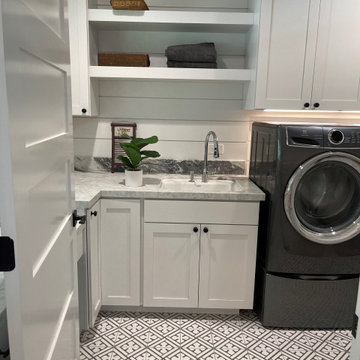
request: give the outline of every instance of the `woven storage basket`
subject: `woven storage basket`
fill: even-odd
[[[98,53],[98,66],[120,66],[143,67],[149,67],[150,63],[149,56],[146,54],[127,54],[107,53]]]
[[[110,0],[111,5],[114,10],[149,10],[149,9],[144,0]]]

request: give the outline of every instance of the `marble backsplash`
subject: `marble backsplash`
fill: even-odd
[[[203,167],[203,161],[197,160],[183,160],[161,159],[148,159],[142,163],[143,172],[146,174],[156,174],[160,173],[175,174],[188,174],[193,171],[197,174],[201,174]],[[83,172],[111,172],[111,158],[82,156],[75,156],[75,170]],[[213,161],[209,160],[208,167],[209,174],[213,173],[216,174],[222,174],[241,175],[245,174],[245,161],[223,161],[219,160]],[[124,168],[120,165],[117,165],[115,171],[123,172]]]

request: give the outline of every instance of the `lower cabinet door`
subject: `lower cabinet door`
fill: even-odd
[[[87,240],[88,262],[87,266],[89,282],[89,325],[93,326],[101,306],[101,294],[100,271],[100,201],[98,201],[91,209],[87,211]]]
[[[200,226],[188,224],[176,224],[144,223],[144,288],[143,295],[144,306],[153,307],[177,307],[181,308],[198,306],[198,275],[199,253],[199,242]]]
[[[199,308],[206,308],[251,309],[253,306],[253,299],[256,255],[257,237],[257,226],[227,225],[201,225],[200,268],[199,299]]]
[[[141,232],[140,205],[140,200],[119,200],[101,199],[101,261],[102,295],[102,301],[103,305],[140,305],[140,236]]]

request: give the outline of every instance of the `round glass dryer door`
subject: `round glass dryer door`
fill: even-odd
[[[335,244],[347,241],[360,233],[360,159],[347,153],[334,153],[328,152],[312,158],[300,166],[289,180],[285,193],[284,202],[285,211],[290,222],[297,232],[310,241],[322,244]]]

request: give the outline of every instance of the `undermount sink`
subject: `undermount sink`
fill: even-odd
[[[227,192],[236,191],[238,187],[236,183],[232,180],[208,180],[208,182],[201,182],[201,180],[197,180],[191,183],[188,179],[163,179],[161,182],[161,188],[165,190],[178,191],[197,191],[220,192]]]

